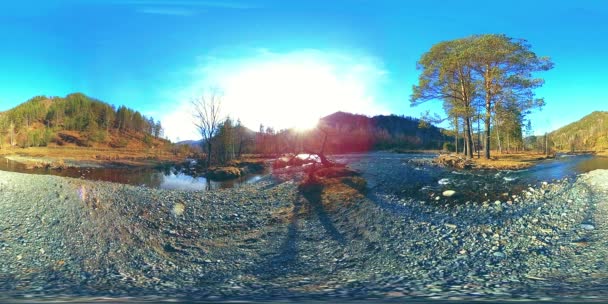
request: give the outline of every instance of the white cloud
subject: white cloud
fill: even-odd
[[[344,111],[369,115],[389,113],[377,98],[379,86],[389,76],[380,61],[372,56],[331,51],[309,50],[302,50],[285,53],[275,53],[265,49],[259,49],[250,57],[233,58],[203,57],[199,58],[200,65],[192,70],[190,75],[192,82],[178,91],[178,103],[161,118],[168,137],[173,140],[200,138],[193,127],[190,100],[212,86],[220,87],[224,91],[223,114],[235,118],[240,118],[244,125],[255,130],[262,124],[278,129],[302,126],[312,123],[321,117],[339,111]]]

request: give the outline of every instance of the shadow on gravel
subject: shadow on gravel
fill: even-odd
[[[308,208],[312,210],[318,218],[320,222],[328,234],[336,241],[342,245],[345,244],[345,239],[343,235],[337,230],[328,214],[323,205],[321,197],[321,191],[304,191],[302,194],[308,203]]]
[[[277,251],[266,255],[270,256],[263,262],[254,268],[251,272],[255,275],[263,279],[272,279],[286,276],[290,273],[295,272],[302,274],[307,271],[304,263],[298,263],[298,244],[304,241],[298,228],[299,222],[303,217],[312,216],[316,217],[328,236],[341,245],[342,247],[346,242],[345,238],[334,225],[328,213],[325,209],[321,200],[321,191],[303,191],[302,195],[297,198],[294,202],[294,206],[289,218],[289,222],[286,235]]]
[[[286,236],[279,248],[275,253],[263,254],[261,256],[268,255],[270,256],[264,261],[251,269],[251,273],[262,279],[273,279],[279,277],[286,276],[297,264],[298,249],[297,244],[299,235],[298,228],[299,221],[298,216],[302,208],[302,203],[298,200],[296,200],[290,218]]]

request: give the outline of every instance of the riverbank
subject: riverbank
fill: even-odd
[[[606,151],[601,151],[596,153],[596,155],[604,157],[608,157],[608,150],[604,150]]]
[[[135,297],[156,296],[172,298],[209,300],[322,299],[370,299],[431,298],[463,300],[488,299],[606,299],[608,278],[608,205],[608,171],[594,171],[574,181],[564,180],[527,189],[524,193],[500,201],[451,204],[449,196],[423,202],[391,190],[389,174],[371,179],[368,194],[344,196],[342,190],[302,195],[294,180],[265,180],[237,188],[203,192],[168,191],[59,177],[0,172],[0,300],[24,297],[74,296]]]
[[[527,152],[509,153],[505,153],[493,152],[491,159],[485,159],[482,155],[480,159],[475,156],[471,159],[466,159],[464,155],[452,154],[441,154],[433,161],[436,163],[442,165],[459,169],[490,170],[520,170],[529,168],[541,161],[555,158],[554,154],[547,155],[540,153]]]
[[[174,163],[183,161],[183,157],[164,151],[152,149],[144,150],[138,150],[102,148],[70,147],[44,147],[12,148],[4,147],[0,152],[0,157],[4,157],[34,168],[41,168],[45,167],[54,168],[97,168],[128,167],[151,167],[168,163]]]

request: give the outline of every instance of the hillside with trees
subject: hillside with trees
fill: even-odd
[[[599,152],[608,150],[608,112],[604,111],[596,111],[579,120],[552,132],[548,135],[550,144],[558,151],[570,152],[593,151]]]
[[[170,142],[163,139],[163,130],[161,123],[134,110],[123,106],[117,107],[79,93],[72,93],[63,98],[55,97],[37,96],[10,110],[0,113],[0,147],[19,147],[24,148],[33,147],[62,146],[143,149],[154,147],[165,147]]]
[[[447,135],[439,128],[415,118],[395,115],[382,115],[371,117],[341,112],[337,112],[321,119],[321,128],[327,129],[328,135],[327,151],[334,153],[361,152],[372,150],[403,149],[413,150],[428,149],[438,150],[443,148],[444,143],[449,142],[453,139]]]
[[[323,152],[332,154],[394,149],[418,150],[427,149],[439,150],[443,148],[454,139],[443,130],[415,118],[393,115],[386,116],[382,115],[372,117],[342,112],[337,112],[320,119],[316,129],[305,131],[291,129],[277,130],[261,125],[257,131],[253,131],[241,125],[240,121],[234,121],[230,118],[220,121],[211,139],[211,145],[212,163],[225,163],[244,154],[279,155],[286,153],[296,153],[304,151],[317,152],[323,148]],[[203,140],[195,143],[206,152],[209,146],[207,141]],[[190,146],[194,143],[189,141],[182,144]]]

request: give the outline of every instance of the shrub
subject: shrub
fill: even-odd
[[[124,138],[121,138],[111,143],[110,144],[111,147],[116,148],[123,148],[127,147],[128,141],[128,140]]]
[[[145,135],[143,139],[143,141],[148,147],[152,146],[153,140],[152,142],[152,137],[150,135],[146,134]]]
[[[455,148],[453,144],[449,142],[444,142],[443,147],[443,151],[450,152],[454,152],[455,150]]]
[[[107,134],[106,131],[102,130],[98,130],[100,131],[95,131],[90,134],[89,135],[89,139],[93,142],[104,142],[106,138]]]

